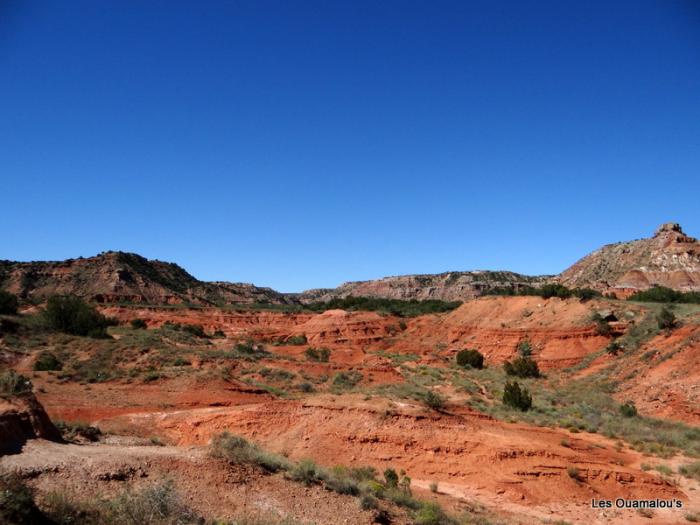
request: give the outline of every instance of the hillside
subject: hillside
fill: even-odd
[[[700,291],[700,242],[684,233],[680,225],[673,223],[665,223],[658,228],[653,237],[638,240],[607,245],[586,256],[560,274],[558,281],[569,287],[589,287],[606,292],[613,292],[622,296],[657,285],[663,286],[683,291]]]
[[[53,261],[22,262],[0,261],[0,287],[26,299],[41,300],[53,294],[74,294],[89,300],[101,303],[124,302],[163,304],[191,303],[196,304],[264,303],[283,304],[289,301],[285,296],[268,288],[260,288],[251,284],[222,282],[210,283],[198,280],[176,264],[147,259],[137,254],[108,251],[93,257]]]

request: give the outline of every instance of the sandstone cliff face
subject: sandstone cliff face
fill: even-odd
[[[667,223],[660,226],[653,237],[639,240],[608,245],[588,255],[560,274],[558,281],[569,287],[589,287],[605,292],[614,292],[625,295],[657,285],[664,286],[683,291],[700,291],[700,241],[684,234],[681,227],[674,223]]]
[[[539,286],[548,280],[546,276],[528,276],[506,271],[473,271],[469,272],[447,272],[439,274],[430,274],[387,277],[377,280],[352,282],[346,283],[335,289],[320,289],[306,291],[299,296],[301,302],[326,301],[336,298],[342,298],[350,296],[358,296],[409,300],[413,299],[422,300],[434,299],[446,301],[462,301],[474,298],[493,288],[509,286]]]
[[[212,283],[200,281],[176,264],[147,259],[135,254],[119,252],[106,252],[94,257],[52,262],[24,262],[0,261],[0,287],[25,298],[42,300],[53,294],[74,294],[94,302],[128,302],[162,304],[174,304],[188,302],[196,304],[247,303],[261,302],[283,304],[289,301],[284,295],[267,288],[260,288],[251,284],[218,282]]]
[[[62,441],[60,434],[47,415],[43,407],[37,400],[33,394],[30,393],[8,399],[0,399],[0,455],[18,453],[27,440],[39,438],[55,441]]]

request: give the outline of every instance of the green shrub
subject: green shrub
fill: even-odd
[[[581,474],[578,468],[576,467],[571,466],[567,468],[567,473],[570,478],[575,480],[576,481],[580,481],[581,479]]]
[[[15,295],[4,290],[0,290],[0,314],[9,315],[14,315],[18,313],[19,303],[18,299]]]
[[[322,471],[312,460],[306,459],[300,461],[295,465],[293,466],[289,472],[289,478],[294,481],[301,482],[308,486],[312,485],[321,481],[323,477]]]
[[[96,427],[83,423],[78,422],[70,423],[56,420],[55,425],[65,440],[71,442],[83,440],[94,442],[98,441],[102,433],[100,429]]]
[[[146,329],[147,327],[147,323],[142,319],[133,319],[130,324],[133,329]]]
[[[72,335],[96,337],[107,337],[106,329],[112,322],[96,310],[93,306],[89,305],[79,298],[74,296],[65,296],[55,295],[48,299],[44,315],[48,325],[52,328]]]
[[[306,336],[303,334],[301,335],[289,336],[285,342],[288,345],[294,345],[296,346],[303,345],[307,344],[307,340]]]
[[[62,370],[63,365],[61,361],[52,353],[48,351],[42,351],[38,356],[33,366],[34,371],[58,371]]]
[[[611,335],[612,329],[608,322],[597,312],[595,312],[592,317],[593,320],[596,326],[596,330],[599,335],[607,337]]]
[[[125,491],[109,503],[108,510],[103,513],[107,515],[107,523],[130,525],[140,525],[147,524],[151,525],[190,524],[199,523],[201,518],[185,505],[182,499],[175,489],[171,480],[146,487],[137,492]]]
[[[636,417],[638,414],[636,407],[633,402],[629,402],[622,404],[619,408],[620,412],[623,416],[628,418],[632,417]]]
[[[394,488],[398,487],[399,477],[396,471],[392,468],[387,468],[384,472],[385,485],[389,488]]]
[[[662,308],[660,312],[658,313],[656,318],[659,329],[665,329],[670,330],[675,326],[676,322],[676,318],[673,312],[672,312],[667,308]]]
[[[332,386],[338,389],[349,389],[354,387],[359,384],[363,377],[361,373],[356,371],[350,371],[346,372],[342,372],[336,373],[333,379]]]
[[[330,349],[324,347],[318,348],[309,347],[305,350],[305,354],[307,358],[311,361],[322,362],[328,362],[331,353]]]
[[[540,377],[540,372],[537,363],[532,359],[528,357],[518,357],[511,362],[507,360],[504,364],[504,369],[507,375],[524,378],[531,377],[535,378]]]
[[[24,376],[17,373],[11,369],[0,372],[0,397],[11,397],[28,393],[32,391],[33,386],[30,380]]]
[[[436,411],[439,411],[443,409],[446,403],[446,401],[443,396],[436,392],[431,390],[427,390],[421,397],[422,402],[429,408]]]
[[[517,350],[520,356],[526,358],[531,356],[533,352],[532,346],[529,340],[526,339],[519,342],[517,346]]]
[[[478,350],[472,349],[465,349],[458,352],[456,356],[456,361],[458,366],[464,367],[468,366],[475,369],[483,369],[484,360],[484,356]]]
[[[680,474],[686,477],[693,478],[700,481],[700,461],[696,461],[696,462],[680,466],[679,471]]]
[[[34,495],[33,491],[29,486],[25,484],[21,477],[16,473],[4,472],[0,474],[0,523],[23,525],[29,525],[46,523],[48,522],[36,505],[34,501]]]
[[[360,507],[364,510],[371,510],[379,508],[378,500],[373,496],[369,494],[362,494],[360,501]]]
[[[289,465],[286,459],[276,455],[264,452],[256,445],[239,436],[225,432],[218,435],[213,438],[210,446],[210,455],[215,458],[222,459],[234,464],[246,464],[257,465],[270,472],[275,472],[288,469]]]
[[[506,382],[502,399],[504,404],[525,412],[530,409],[532,405],[532,398],[527,388],[523,387],[521,388],[518,382]]]
[[[202,325],[194,324],[186,324],[181,327],[183,331],[192,335],[199,338],[206,338],[207,336]]]
[[[434,502],[423,502],[416,513],[414,521],[414,525],[452,525],[456,523],[454,520],[447,516],[440,506]]]
[[[665,287],[659,286],[655,286],[646,290],[637,292],[628,298],[629,301],[655,302],[666,303],[691,303],[696,304],[700,303],[700,293],[696,292],[690,292],[684,293]]]
[[[614,356],[618,355],[618,354],[622,348],[622,347],[618,341],[611,341],[606,347],[606,352],[611,355]]]

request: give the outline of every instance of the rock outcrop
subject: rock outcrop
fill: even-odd
[[[62,438],[59,432],[50,420],[43,407],[32,393],[28,393],[6,399],[0,398],[0,455],[19,453],[27,440],[40,438],[53,441],[61,442]]]
[[[700,291],[700,242],[684,233],[680,225],[673,223],[665,223],[658,228],[653,237],[644,239],[607,245],[588,255],[560,274],[558,281],[569,287],[589,287],[605,292],[614,292],[619,295],[623,296],[658,285],[684,291]]]

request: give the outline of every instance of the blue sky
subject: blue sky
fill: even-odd
[[[700,236],[700,5],[694,0],[398,2],[263,1],[237,2],[7,0],[0,2],[0,183],[3,213],[0,259],[33,260],[88,256],[111,248],[178,263],[200,279],[244,281],[291,291],[389,275],[475,269],[507,269],[533,274],[558,272],[601,244],[648,236],[660,222],[679,221],[688,233]]]

